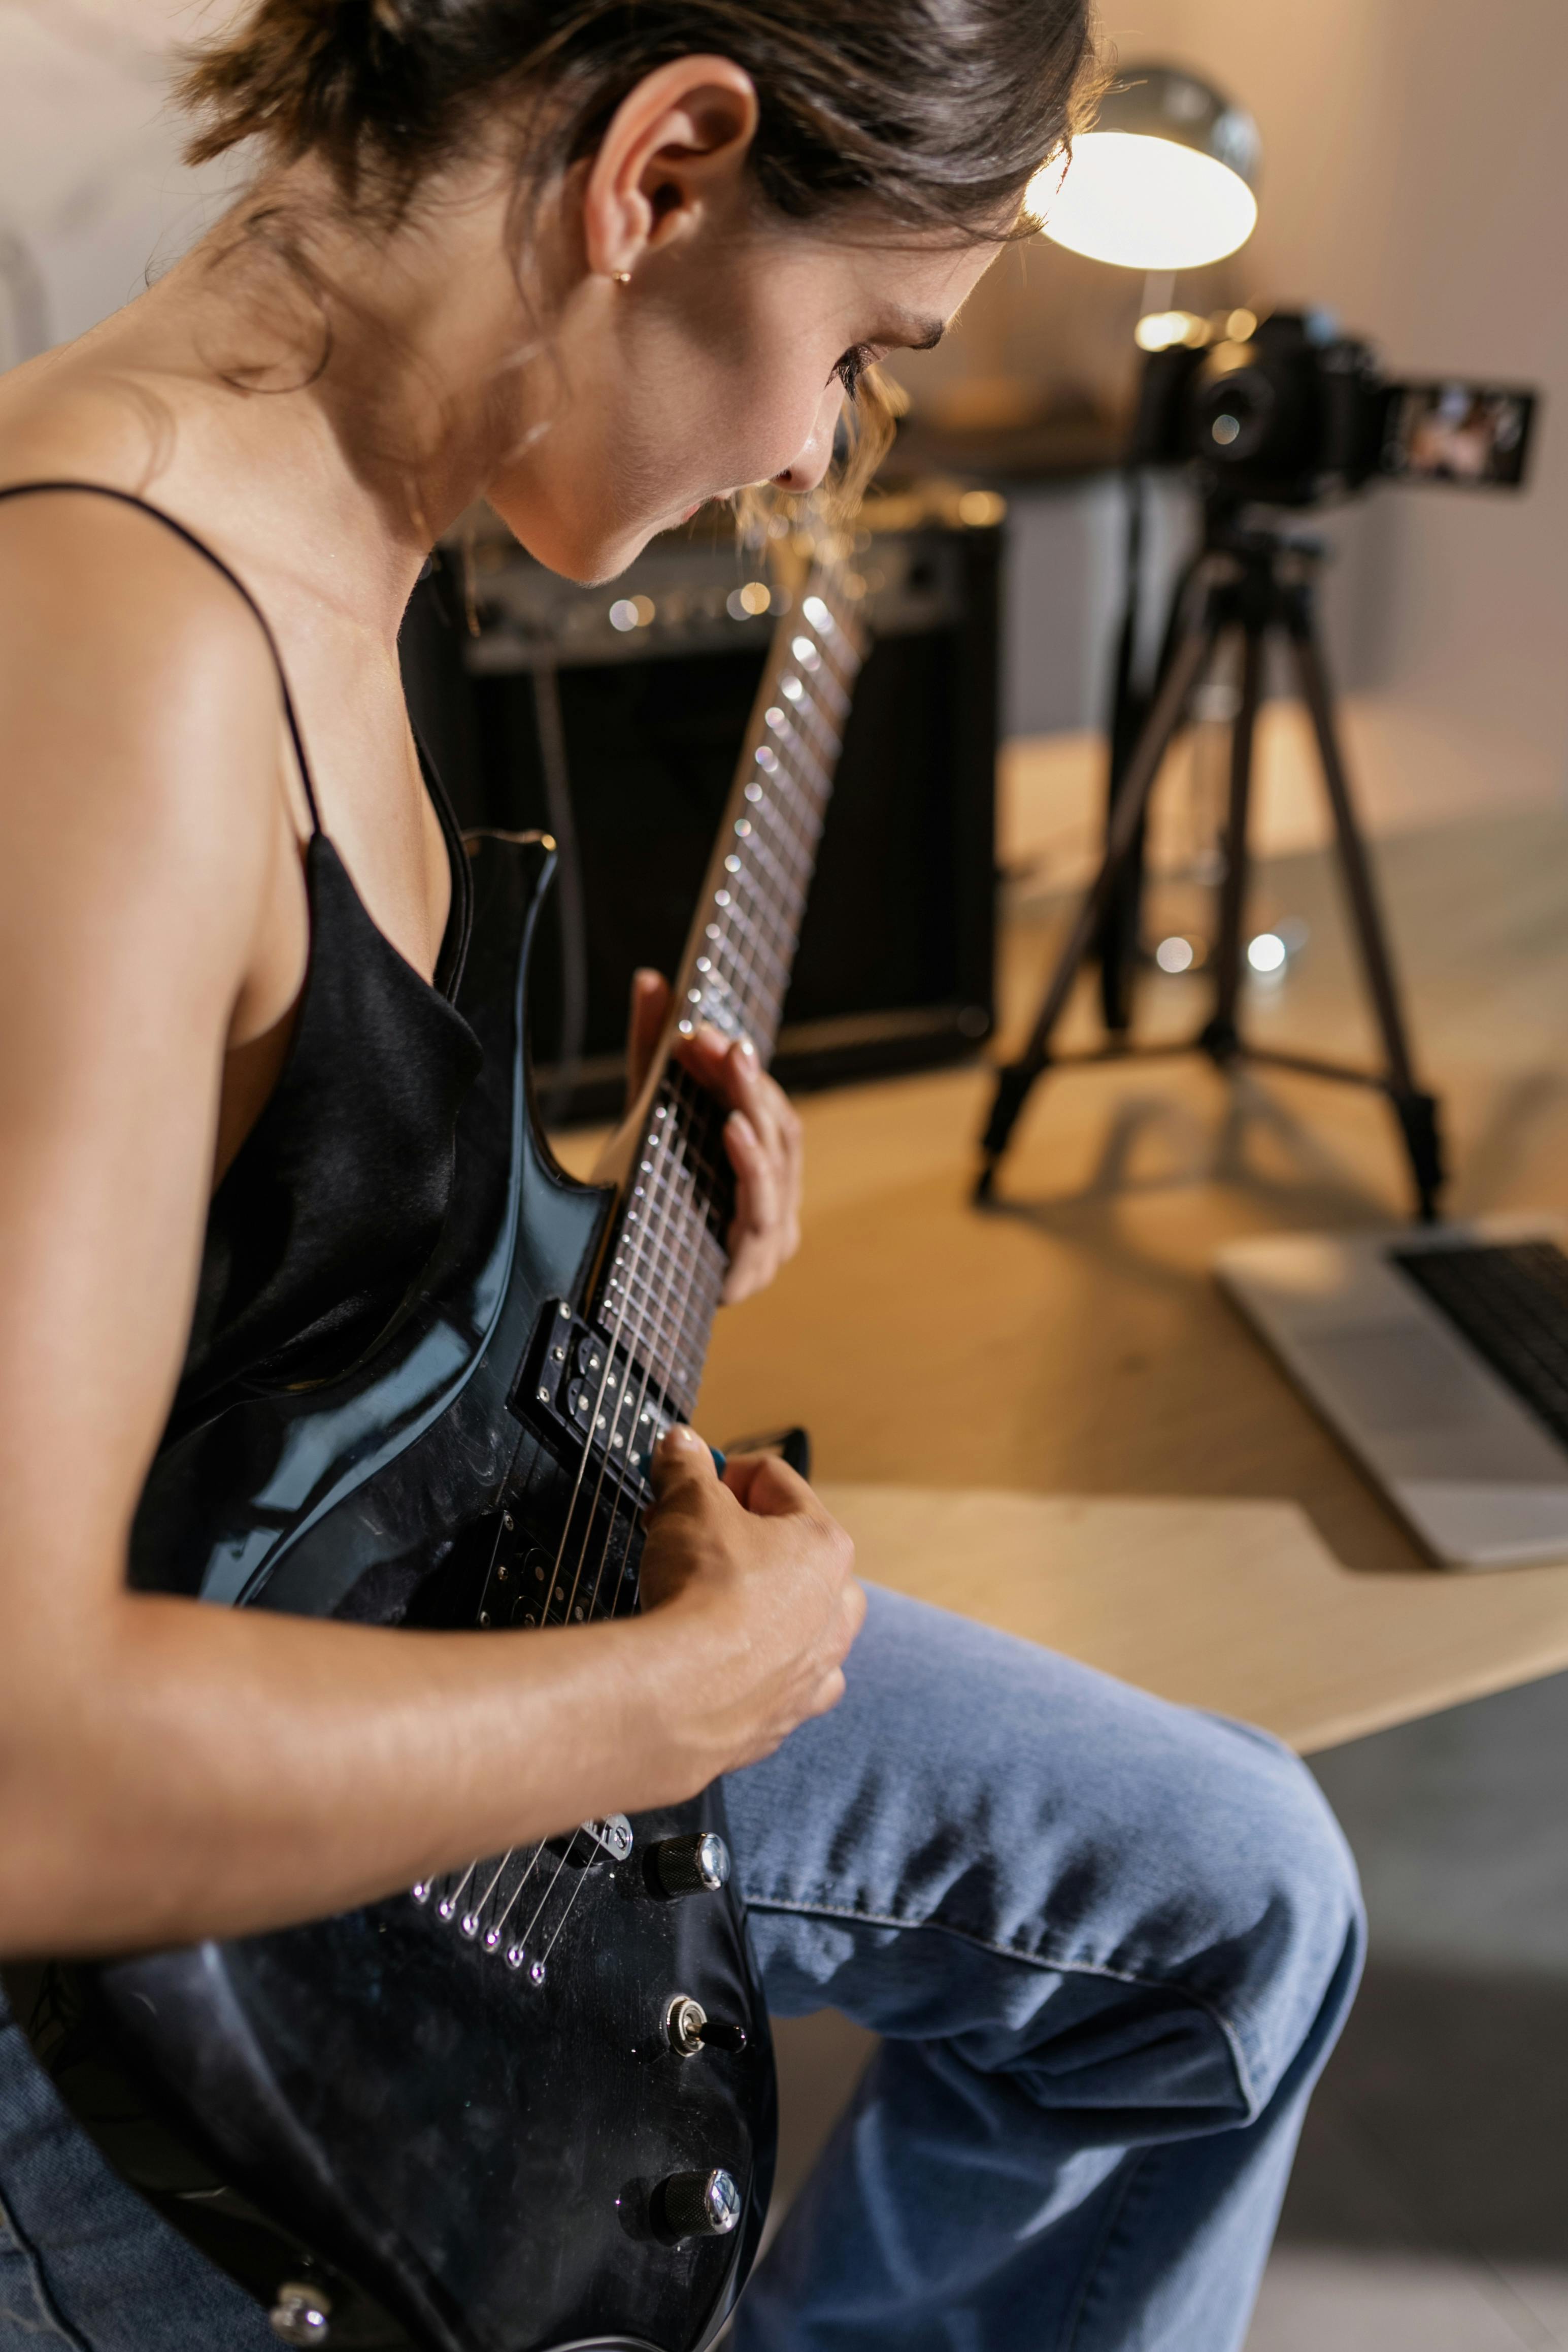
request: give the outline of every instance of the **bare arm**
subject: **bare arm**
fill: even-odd
[[[648,1548],[648,1615],[622,1624],[479,1638],[337,1626],[130,1593],[123,1583],[129,1522],[179,1373],[199,1260],[224,1061],[288,958],[292,835],[281,817],[280,727],[271,665],[248,614],[177,544],[150,546],[146,521],[25,501],[0,520],[0,1951],[93,1950],[239,1930],[319,1914],[601,1811],[672,1801],[769,1747],[840,1691],[839,1665],[860,1619],[847,1542],[787,1471],[738,1466],[727,1493],[695,1444],[670,1446]]]

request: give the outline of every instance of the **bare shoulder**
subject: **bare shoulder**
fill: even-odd
[[[192,545],[142,508],[86,490],[42,488],[0,499],[0,737],[6,748],[7,793],[47,806],[55,828],[80,819],[135,839],[143,850],[181,844],[180,865],[216,863],[232,887],[254,861],[259,880],[276,830],[280,751],[278,679],[260,624],[232,584]]]

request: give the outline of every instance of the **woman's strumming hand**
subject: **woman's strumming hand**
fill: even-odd
[[[865,1615],[864,1593],[853,1575],[854,1545],[802,1478],[772,1455],[732,1458],[720,1479],[708,1448],[691,1430],[676,1426],[658,1448],[651,1472],[657,1499],[646,1514],[647,1538],[640,1573],[643,1616],[678,1627],[680,1667],[677,1740],[700,1746],[711,1777],[768,1755],[798,1724],[836,1706],[845,1688],[841,1665]]]

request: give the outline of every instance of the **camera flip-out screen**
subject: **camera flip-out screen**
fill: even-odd
[[[1536,396],[1530,392],[1449,381],[1390,386],[1386,432],[1379,470],[1396,478],[1489,487],[1517,487],[1521,484]]]

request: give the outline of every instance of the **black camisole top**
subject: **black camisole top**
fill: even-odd
[[[322,824],[310,769],[276,639],[256,601],[229,567],[183,525],[139,497],[98,484],[64,480],[0,487],[0,499],[72,491],[135,506],[184,541],[225,578],[250,609],[267,642],[313,824],[304,858],[309,926],[308,963],[286,1059],[273,1091],[211,1198],[188,1350],[164,1444],[238,1395],[328,1379],[362,1356],[396,1314],[434,1250],[450,1202],[457,1113],[483,1060],[476,1038],[455,1007],[471,920],[471,878],[454,814],[422,745],[420,764],[446,841],[452,874],[451,910],[434,982],[428,984],[373,922]]]

